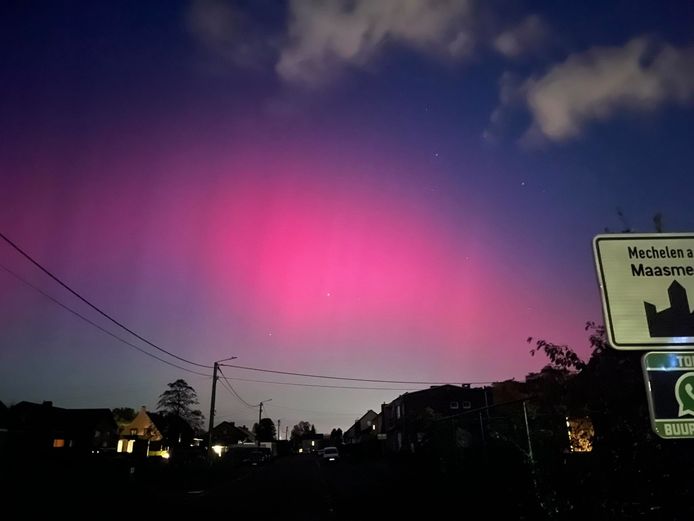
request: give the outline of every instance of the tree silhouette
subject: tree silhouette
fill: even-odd
[[[265,442],[274,440],[276,435],[276,428],[273,421],[269,418],[262,418],[259,423],[261,424],[255,423],[253,429],[256,436],[259,441]]]
[[[301,421],[293,427],[291,433],[290,439],[299,441],[304,439],[310,433],[312,425],[307,421]]]
[[[159,400],[157,404],[158,412],[175,415],[180,417],[186,421],[194,430],[199,431],[202,427],[204,417],[201,411],[197,409],[193,409],[194,406],[199,404],[196,392],[184,379],[179,379],[167,385],[169,389],[160,395]]]
[[[129,423],[134,419],[136,415],[136,411],[132,408],[126,407],[120,407],[112,409],[112,414],[117,424],[121,425]]]
[[[332,429],[330,436],[330,438],[332,442],[337,444],[341,444],[343,440],[343,432],[341,428],[336,428],[338,429]]]

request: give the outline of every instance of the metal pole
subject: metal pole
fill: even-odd
[[[258,427],[256,431],[256,438],[257,446],[260,446],[260,441],[259,436],[261,428],[262,411],[263,407],[263,402],[259,402],[259,414]]]
[[[529,428],[528,418],[527,413],[526,402],[524,399],[523,403],[523,408],[525,423],[527,440],[528,444],[528,454],[531,464],[535,465],[534,464],[534,460]]]
[[[488,388],[486,386],[482,389],[484,390],[484,394],[486,413],[488,419],[490,417],[489,408],[488,397],[487,392]]]
[[[218,362],[214,362],[212,381],[212,385],[211,402],[209,420],[208,443],[208,454],[211,459],[213,453],[212,444],[212,432],[214,424],[215,405],[216,391],[217,374],[218,368]]]

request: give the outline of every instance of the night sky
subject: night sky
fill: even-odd
[[[521,379],[547,362],[529,354],[529,335],[572,345],[584,357],[590,356],[584,322],[603,320],[591,246],[593,235],[609,230],[653,231],[652,216],[661,212],[666,232],[694,232],[694,5],[690,2],[563,2],[356,0],[330,1],[3,2],[0,13],[0,231],[80,293],[145,338],[182,357],[206,365],[234,354],[240,365],[283,371],[373,379],[462,383]],[[27,282],[127,341],[192,370],[202,370],[166,356],[109,323],[3,243],[0,247],[0,401],[52,401],[60,407],[154,407],[167,382],[184,377],[198,392],[203,412],[208,414],[211,379],[179,370],[150,358],[79,319],[31,287]],[[359,416],[415,386],[307,379],[225,368],[237,393],[250,404],[269,399],[263,414],[289,427],[306,418],[322,430],[349,426]],[[220,387],[216,417],[251,425],[258,413]],[[387,391],[287,386],[246,380],[395,388]]]

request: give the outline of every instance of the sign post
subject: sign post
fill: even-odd
[[[657,435],[665,439],[694,438],[694,317],[689,302],[690,297],[694,301],[694,234],[611,234],[596,236],[592,242],[600,287],[608,342],[611,347],[620,350],[652,350],[643,356],[642,362],[652,428]],[[692,351],[669,351],[674,349],[692,349]]]

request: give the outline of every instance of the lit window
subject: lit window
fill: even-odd
[[[451,401],[448,408],[456,410],[459,409],[459,403],[456,401]]]
[[[56,448],[63,448],[65,445],[65,440],[63,439],[54,439],[53,442],[53,447]]]
[[[462,404],[463,409],[470,409],[472,405],[470,401],[463,401]]]
[[[130,431],[130,435],[137,435],[138,433],[137,429],[135,428],[131,428]]]
[[[567,418],[566,422],[569,440],[569,447],[572,452],[592,452],[592,443],[595,432],[591,419],[587,417],[583,417],[581,418]]]
[[[117,452],[121,452],[132,453],[134,448],[134,440],[128,440],[122,439],[118,441]]]

